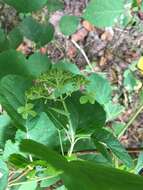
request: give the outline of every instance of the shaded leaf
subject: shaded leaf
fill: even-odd
[[[48,10],[49,12],[53,12],[57,10],[65,8],[64,7],[64,3],[60,0],[47,0],[47,4]]]
[[[39,0],[41,1],[37,0],[17,0],[19,1],[15,0],[5,0],[3,1],[9,5],[13,6],[17,11],[27,13],[25,12],[30,12],[35,11],[40,9],[46,4],[47,0]]]
[[[18,114],[17,109],[20,107],[25,105],[25,92],[31,85],[31,81],[22,77],[15,75],[7,75],[6,77],[2,78],[2,80],[0,82],[0,102],[3,107],[4,108],[15,123],[16,125],[16,127],[22,127],[23,129],[24,123],[25,123],[20,114]]]
[[[123,171],[109,167],[101,165],[95,164],[85,161],[75,161],[67,162],[64,157],[61,156],[55,152],[50,150],[49,148],[43,145],[30,140],[25,140],[21,143],[20,148],[22,151],[30,153],[48,162],[52,166],[56,169],[57,169],[64,172],[61,173],[61,178],[63,179],[64,183],[68,190],[73,190],[78,189],[86,190],[88,189],[93,190],[97,189],[108,190],[114,189],[112,190],[134,190],[139,189],[137,190],[142,190],[143,182],[143,177],[139,176]],[[82,183],[85,182],[87,183]]]
[[[92,131],[94,131],[94,129],[99,128],[104,126],[106,118],[106,116],[105,112],[103,108],[100,104],[96,102],[93,104],[88,103],[84,104],[80,104],[79,98],[80,100],[81,94],[79,93],[73,93],[70,99],[69,97],[66,102],[67,102],[67,106],[70,114],[72,118],[76,120],[74,123],[76,123],[77,126],[74,126],[75,130],[77,128],[78,131],[85,131],[88,133],[90,133]]]
[[[104,129],[98,129],[100,130],[96,130],[96,132],[92,135],[93,141],[95,138],[95,140],[106,144],[109,149],[111,149],[112,152],[125,164],[129,167],[132,167],[133,165],[132,159],[131,158],[127,152],[117,139],[110,132]]]
[[[14,137],[16,130],[12,125],[10,117],[6,114],[2,115],[0,115],[0,147],[3,148],[5,144],[6,140],[10,139],[14,139]]]
[[[20,30],[23,35],[24,36],[33,41],[36,43],[37,43],[38,46],[42,46],[49,42],[53,39],[54,32],[54,28],[53,28],[52,24],[48,23],[49,24],[41,24],[35,20],[31,17],[26,17],[28,18],[25,18],[22,22],[19,27]]]
[[[27,121],[27,126],[28,134],[29,138],[38,142],[49,146],[50,147],[55,147],[59,145],[59,140],[58,131],[55,126],[53,122],[50,119],[46,113],[42,112],[35,118],[28,122]],[[16,138],[17,140],[24,139],[26,135],[26,133],[19,130],[18,131],[16,135]],[[31,127],[32,125],[32,129]]]

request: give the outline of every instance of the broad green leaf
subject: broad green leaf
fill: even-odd
[[[105,109],[107,116],[106,114],[107,118],[107,121],[111,121],[117,118],[120,114],[124,112],[124,107],[123,106],[119,104],[115,104],[111,101],[106,104],[105,105]]]
[[[22,43],[23,39],[23,37],[18,27],[13,28],[11,31],[10,31],[8,35],[7,36],[1,28],[0,31],[0,52],[4,51],[8,49],[12,49],[11,48],[15,49]]]
[[[98,189],[107,190],[122,190],[120,189],[127,190],[142,190],[143,184],[143,177],[139,176],[123,171],[109,167],[98,164],[93,164],[89,162],[85,161],[75,161],[67,162],[64,157],[51,150],[47,147],[43,145],[30,140],[24,140],[20,145],[20,149],[25,152],[33,154],[37,157],[42,159],[46,161],[52,166],[56,169],[60,171],[64,171],[61,173],[61,177],[63,180],[64,184],[68,190],[73,190],[77,189],[88,190],[86,189],[95,190],[100,190]]]
[[[142,177],[119,170],[109,167],[101,165],[95,164],[85,161],[73,161],[71,162],[70,162],[68,167],[64,173],[63,172],[62,176],[64,183],[68,190],[73,190],[77,189],[88,190],[86,189],[95,190],[100,190],[98,189],[105,190],[134,190],[139,189],[137,190],[142,190],[143,181]]]
[[[84,150],[84,151],[88,150],[86,151],[91,150],[95,150],[96,148],[96,147],[94,143],[91,139],[92,138],[85,139],[87,138],[80,140],[76,143],[74,148],[74,152],[79,152]],[[88,133],[88,129],[86,132]],[[82,133],[81,133],[82,135],[84,134]],[[89,131],[90,133],[90,130]]]
[[[81,73],[79,69],[76,65],[72,63],[68,60],[61,60],[63,61],[59,61],[56,65],[55,63],[52,67],[53,69],[57,69],[69,72],[76,75],[81,75]]]
[[[126,123],[114,122],[113,121],[112,128],[113,130],[115,135],[116,135],[118,138],[124,129],[126,125],[124,124]]]
[[[8,49],[9,46],[8,41],[5,34],[3,29],[0,28],[0,52],[4,51],[4,50]]]
[[[98,153],[99,154],[96,153],[94,154],[86,154],[80,155],[77,157],[83,160],[89,161],[96,164],[101,164],[106,166],[110,166],[111,167],[112,166],[111,162],[106,159],[103,155]]]
[[[1,160],[0,161],[0,189],[2,190],[6,190],[8,183],[8,174],[9,176],[8,172],[9,173],[6,163]]]
[[[23,21],[19,26],[19,28],[20,30],[23,35],[24,36],[33,41],[36,43],[37,43],[38,46],[42,46],[46,44],[52,40],[53,38],[54,33],[54,29],[52,25],[53,24],[47,23],[49,24],[41,24],[35,20],[31,17],[28,17],[23,20]]]
[[[62,0],[47,0],[47,4],[48,10],[49,12],[53,12],[57,10],[62,9],[64,8],[64,4]]]
[[[2,158],[7,161],[8,161],[9,156],[13,154],[19,154],[20,152],[19,147],[19,143],[17,142],[14,143],[10,140],[8,140],[5,145],[4,152]]]
[[[49,164],[53,167],[58,171],[58,170],[60,171],[64,170],[67,166],[67,162],[68,163],[66,159],[62,156],[54,151],[50,149],[46,146],[36,142],[32,140],[23,140],[20,144],[20,149],[21,151],[29,153],[29,152],[34,155],[41,159],[42,159],[48,162],[48,164]]]
[[[37,184],[37,182],[35,181],[26,181],[25,183],[20,186],[18,190],[36,190]]]
[[[83,18],[87,20],[93,24],[97,27],[104,27],[113,26],[115,21],[120,15],[124,13],[124,0],[117,0],[119,1],[111,0],[91,0],[87,6],[87,7],[83,15]]]
[[[31,55],[27,61],[27,66],[28,72],[29,72],[31,76],[36,77],[37,77],[41,74],[49,70],[50,66],[51,66],[51,62],[49,58],[45,55],[41,55],[40,53],[33,53],[35,54]]]
[[[55,126],[53,122],[50,119],[46,113],[42,112],[35,118],[28,122],[27,121],[27,126],[28,134],[29,138],[38,142],[49,146],[50,147],[55,147],[59,145],[59,140],[58,131]],[[16,138],[17,140],[24,139],[26,135],[26,133],[19,130],[18,131],[16,135]],[[32,129],[31,127],[32,125]]]
[[[23,54],[14,50],[8,50],[6,51],[5,51],[1,53],[0,54],[0,78],[6,75],[11,74],[16,74],[24,76],[27,76],[28,72],[28,71],[26,67],[26,62],[25,58]]]
[[[2,114],[4,115],[0,115],[0,147],[3,148],[5,144],[6,140],[10,139],[14,139],[14,136],[16,131],[14,127],[12,125],[10,117],[6,114]]]
[[[23,39],[23,37],[18,27],[14,27],[16,28],[13,28],[11,32],[8,34],[7,39],[9,44],[9,48],[11,48],[15,49],[22,43]]]
[[[97,150],[111,163],[112,163],[112,161],[111,156],[106,147],[103,143],[98,141],[95,139],[93,139],[95,145]]]
[[[23,54],[14,50],[7,50],[7,51],[0,53],[0,78],[6,75],[11,74],[15,74],[20,75],[26,77],[32,77],[34,78],[38,76],[42,73],[47,71],[50,67],[51,63],[49,59],[46,55],[41,55],[40,53],[36,53],[30,56],[28,60],[25,58]]]
[[[16,127],[22,127],[24,124],[25,123],[20,114],[18,114],[17,109],[20,107],[25,105],[25,92],[31,85],[31,81],[30,81],[27,79],[25,79],[17,75],[7,75],[5,78],[4,76],[0,82],[0,103],[7,112],[12,119],[13,120],[15,121]]]
[[[19,154],[13,153],[15,154],[11,154],[8,159],[8,161],[14,165],[15,167],[22,168],[26,168],[28,164],[29,166],[30,162],[30,161],[20,154]]]
[[[46,4],[47,0],[39,0],[41,1],[37,0],[17,0],[19,1],[15,0],[2,0],[9,5],[13,6],[17,11],[27,13],[25,12],[30,12],[35,11],[40,9]]]
[[[5,40],[5,34],[3,29],[1,27],[0,30],[0,44],[4,42]]]
[[[132,167],[133,165],[132,159],[131,158],[127,152],[124,148],[116,138],[116,137],[113,136],[112,133],[111,133],[105,129],[97,129],[95,133],[92,136],[93,140],[95,139],[97,141],[104,143],[123,163],[129,167]]]
[[[60,28],[61,31],[64,35],[69,36],[75,32],[76,32],[77,28],[79,24],[79,18],[75,16],[66,15],[62,17],[59,24]]]
[[[43,180],[40,185],[42,187],[46,187],[47,188],[52,185],[56,183],[56,182],[60,180],[60,178],[56,176],[56,177],[51,178],[46,180]]]
[[[66,124],[67,126],[68,121],[67,120],[67,116],[64,115],[59,113],[53,109],[49,108],[51,109],[47,109],[45,110],[47,114],[50,119],[50,121],[51,119],[57,129],[61,130],[61,129],[65,128]],[[54,105],[56,108],[63,109],[62,105],[60,104],[56,104]]]
[[[87,133],[93,131],[94,131],[94,129],[103,127],[105,123],[106,117],[106,116],[105,112],[103,108],[99,103],[95,102],[95,104],[85,103],[87,104],[80,104],[79,98],[80,100],[81,94],[79,93],[73,93],[71,97],[67,99],[66,103],[70,114],[73,119],[71,120],[75,119],[74,124],[78,126],[74,126],[75,130],[77,128],[78,131],[86,131]]]
[[[137,79],[132,71],[128,69],[128,71],[127,69],[124,73],[124,87],[130,92],[135,90],[139,88],[138,87],[142,86],[141,85],[141,81],[140,81]]]
[[[111,100],[112,91],[111,86],[108,80],[99,74],[95,74],[95,73],[88,77],[89,80],[89,84],[87,84],[86,89],[87,92],[90,93],[94,94],[95,100],[101,104],[103,104],[103,105],[107,103]]]

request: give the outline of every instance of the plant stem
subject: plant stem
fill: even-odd
[[[70,137],[69,142],[70,140],[71,145],[69,150],[68,155],[71,156],[75,143],[75,138],[72,124],[68,109],[67,108],[66,104],[62,96],[60,97],[61,99],[61,101],[63,105],[65,111],[67,115],[67,118],[69,123]]]
[[[94,72],[94,70],[86,54],[82,48],[77,44],[79,43],[77,43],[73,40],[71,40],[71,41],[75,46],[81,53],[84,57],[86,61],[92,72]]]
[[[60,130],[58,130],[59,138],[61,150],[62,155],[64,156],[64,151],[62,141]]]
[[[28,133],[27,121],[28,119],[27,117],[26,124],[26,139],[30,139],[30,137]],[[28,155],[29,157],[30,162],[33,162],[33,159],[31,154]]]
[[[143,109],[143,105],[141,105],[137,111],[136,113],[135,111],[135,113],[131,118],[124,128],[118,136],[118,138],[122,138],[121,137],[129,127],[134,121],[137,117],[142,111]]]
[[[48,177],[39,178],[34,180],[22,182],[12,183],[8,185],[8,187],[21,185],[24,184],[33,182],[37,182],[45,180],[50,179],[56,176],[46,176]]]
[[[26,175],[27,174],[33,169],[32,167],[28,166],[28,169],[27,169],[19,175],[16,179],[12,180],[9,182],[9,186],[15,182],[16,182]]]

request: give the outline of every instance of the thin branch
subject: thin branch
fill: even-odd
[[[92,66],[84,50],[79,46],[77,42],[71,39],[71,41],[75,46],[81,53],[84,57],[92,72],[94,72],[94,68]]]
[[[15,179],[10,181],[9,184],[10,185],[14,183],[15,182],[16,182],[29,173],[33,168],[29,166],[28,169],[27,169],[23,172],[16,178]]]
[[[137,111],[136,113],[135,111],[135,113],[131,118],[124,128],[118,136],[118,139],[121,138],[121,137],[130,126],[135,120],[139,114],[143,111],[143,105],[141,105]]]

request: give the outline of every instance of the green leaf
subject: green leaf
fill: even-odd
[[[46,4],[47,0],[39,0],[41,1],[37,0],[17,0],[19,1],[15,0],[2,0],[9,5],[13,6],[17,11],[27,13],[25,12],[30,12],[35,11],[40,9]]]
[[[1,190],[5,190],[7,187],[8,182],[8,178],[9,174],[8,175],[9,172],[6,163],[5,165],[5,161],[4,163],[1,159],[0,162],[0,188]]]
[[[23,37],[18,27],[13,28],[11,31],[10,31],[8,35],[7,36],[1,28],[0,31],[0,52],[1,52],[8,49],[12,48],[15,49],[22,43],[23,39]]]
[[[14,50],[7,50],[7,51],[0,53],[0,78],[6,75],[11,74],[16,74],[24,76],[27,76],[28,75],[28,71],[26,67],[26,60],[23,54]]]
[[[10,140],[8,140],[5,145],[4,152],[2,158],[7,161],[8,161],[9,156],[13,154],[19,154],[20,152],[19,147],[19,143],[17,142],[14,143]]]
[[[115,122],[112,124],[112,128],[114,132],[114,133],[118,138],[126,126],[125,123]]]
[[[8,34],[7,39],[9,44],[9,48],[11,48],[15,49],[22,43],[23,39],[23,37],[18,27],[14,27],[16,28],[13,28],[11,32]]]
[[[43,180],[40,185],[42,187],[46,187],[47,188],[52,185],[56,183],[56,182],[60,180],[60,178],[56,176],[56,177],[51,178],[46,180]]]
[[[36,155],[37,157],[42,159],[48,162],[51,166],[60,171],[64,170],[67,166],[67,162],[68,163],[66,159],[62,156],[54,151],[50,149],[46,146],[36,142],[32,140],[23,140],[20,145],[20,150],[24,152],[30,153]]]
[[[59,24],[60,28],[61,31],[64,35],[69,36],[75,32],[76,32],[77,28],[79,24],[79,17],[67,15],[66,15],[62,17]]]
[[[117,118],[120,114],[124,112],[124,107],[123,106],[119,104],[115,104],[111,101],[106,104],[105,105],[105,110],[107,114],[107,121],[111,121]]]
[[[37,77],[42,73],[48,71],[51,66],[51,62],[47,56],[46,55],[42,55],[39,53],[35,53],[29,57],[29,58],[27,61],[23,54],[14,50],[7,50],[7,51],[0,53],[0,78],[1,78],[6,75],[11,74],[15,74],[20,75],[26,77],[33,77],[33,78]]]
[[[91,133],[89,132],[94,131],[94,129],[103,127],[105,123],[106,117],[106,116],[105,112],[103,108],[99,103],[95,102],[95,104],[85,103],[87,104],[80,104],[80,100],[81,94],[79,93],[73,93],[71,97],[67,99],[66,103],[70,114],[73,119],[71,120],[75,119],[75,121],[73,121],[75,126],[74,125],[75,130],[77,128],[78,131],[85,131]]]
[[[76,75],[81,75],[81,73],[79,69],[76,65],[72,63],[68,60],[64,60],[60,61],[56,64],[53,65],[52,68],[55,69],[66,71]]]
[[[138,86],[141,86],[141,81],[140,81],[137,79],[132,71],[128,69],[128,71],[127,69],[124,73],[124,87],[130,92],[135,90],[138,89]]]
[[[41,76],[39,75],[49,70],[51,66],[51,62],[49,58],[47,58],[49,57],[45,55],[41,55],[40,53],[34,53],[34,54],[30,56],[27,62],[27,66],[28,72],[29,72],[31,76],[36,77]]]
[[[60,0],[47,0],[47,4],[48,10],[49,12],[53,12],[57,10],[65,8],[64,7],[64,3]]]
[[[93,139],[95,145],[97,150],[111,163],[112,163],[111,155],[109,153],[107,149],[104,144],[100,142],[95,139]]]
[[[15,121],[16,127],[20,127],[24,126],[24,122],[25,123],[20,114],[18,114],[17,109],[20,107],[25,105],[25,92],[31,85],[31,81],[28,80],[16,75],[7,75],[5,78],[4,76],[0,82],[0,103],[7,112],[12,119],[13,120]]]
[[[106,159],[102,154],[83,154],[85,155],[81,155],[77,157],[83,160],[89,161],[96,164],[101,164],[106,166],[110,166],[111,167],[112,166],[111,162]]]
[[[35,118],[28,122],[27,123],[27,127],[29,138],[38,142],[49,146],[50,147],[55,147],[59,145],[59,140],[58,131],[53,123],[45,112],[42,112]],[[16,135],[16,139],[18,140],[23,138],[24,139],[26,135],[25,132],[18,130],[17,134]],[[31,127],[32,125],[32,129]]]
[[[12,126],[10,117],[6,114],[2,114],[4,115],[0,115],[0,147],[3,148],[5,144],[6,140],[10,139],[14,139],[14,136],[16,131],[14,127]]]
[[[86,189],[94,190],[98,189],[107,190],[112,190],[110,189],[117,190],[134,190],[139,189],[137,190],[142,190],[143,184],[143,177],[139,176],[123,171],[109,167],[98,164],[93,164],[89,162],[85,161],[75,161],[67,162],[63,156],[61,156],[55,152],[50,150],[49,148],[43,145],[30,140],[25,140],[21,143],[20,148],[22,151],[30,153],[46,161],[52,166],[56,169],[60,171],[64,171],[61,173],[61,177],[63,180],[64,184],[68,190],[73,190],[77,189],[88,190]]]
[[[30,164],[30,161],[20,154],[13,153],[15,154],[11,154],[9,157],[8,161],[14,165],[15,166],[19,168],[23,168],[28,167],[26,166]]]
[[[117,139],[110,132],[104,129],[99,129],[99,130],[97,129],[95,133],[92,135],[93,141],[95,138],[95,140],[106,144],[106,145],[123,163],[129,167],[132,167],[133,165],[132,159],[131,158],[127,152]]]
[[[37,182],[35,181],[26,181],[25,183],[20,186],[18,190],[36,190],[37,184]]]
[[[42,46],[46,44],[52,40],[53,38],[54,33],[54,29],[52,25],[53,24],[47,23],[49,24],[41,24],[35,20],[31,17],[27,17],[27,19],[26,17],[20,25],[19,28],[20,30],[23,35],[24,36],[29,39],[35,42],[38,46]]]
[[[1,52],[9,48],[9,44],[3,29],[0,28],[0,52]]]
[[[88,189],[93,190],[100,190],[98,189],[105,190],[134,190],[139,189],[137,190],[142,190],[143,181],[142,177],[119,170],[109,167],[101,165],[95,164],[85,161],[74,161],[70,162],[68,167],[64,173],[62,175],[62,179],[63,177],[64,184],[68,190],[72,190],[79,189],[86,190]]]
[[[87,7],[83,15],[83,18],[93,24],[97,27],[104,27],[113,26],[115,19],[117,19],[120,15],[124,13],[124,0],[120,0],[116,1],[112,0],[91,0],[87,6]]]
[[[107,103],[111,100],[112,91],[111,86],[108,80],[104,77],[99,74],[95,74],[96,73],[92,74],[92,75],[88,77],[89,82],[86,87],[86,91],[89,93],[94,94],[95,100],[101,104],[103,104],[103,105]]]

